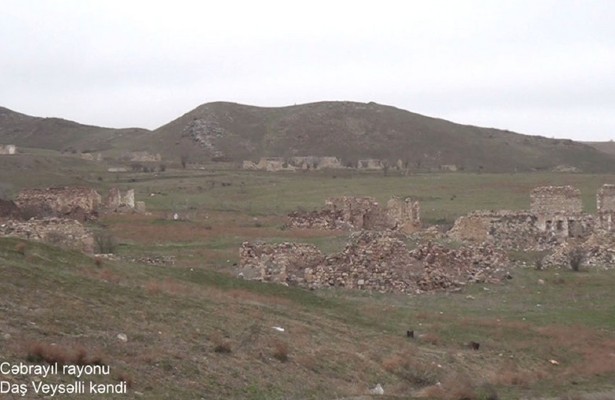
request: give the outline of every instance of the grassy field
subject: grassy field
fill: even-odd
[[[104,190],[113,185],[136,188],[138,199],[146,202],[150,215],[114,215],[101,218],[98,224],[118,238],[116,253],[122,256],[165,255],[176,257],[175,266],[155,266],[94,258],[36,243],[0,237],[0,359],[15,363],[50,353],[70,361],[76,352],[110,365],[111,375],[92,378],[101,384],[129,380],[129,394],[104,398],[191,399],[318,399],[369,398],[369,389],[380,383],[386,392],[384,398],[507,399],[532,398],[573,399],[615,399],[615,272],[538,271],[531,268],[513,270],[513,279],[502,285],[469,285],[459,292],[406,296],[342,290],[308,290],[238,280],[234,276],[240,242],[247,240],[298,241],[313,243],[328,253],[344,247],[345,233],[282,229],[287,211],[319,208],[330,195],[368,195],[383,201],[394,195],[420,198],[424,222],[450,225],[455,217],[476,209],[527,209],[531,187],[547,184],[571,184],[582,190],[586,211],[595,210],[595,192],[602,183],[615,183],[615,176],[568,174],[427,174],[404,176],[353,173],[271,174],[216,168],[186,170],[169,168],[165,172],[114,174],[97,164],[78,161],[68,166],[58,162],[58,170],[33,172],[21,165],[0,171],[0,181],[15,191],[28,184],[74,183],[64,169],[71,169],[82,183]],[[22,384],[32,379],[24,376],[4,376],[0,379]],[[71,382],[72,377],[55,375],[46,382]],[[406,339],[406,330],[415,330],[417,339]],[[472,340],[481,344],[478,352],[467,345]],[[20,169],[21,177],[6,171]],[[40,155],[52,161],[54,155]]]

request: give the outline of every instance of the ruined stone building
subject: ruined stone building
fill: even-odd
[[[93,218],[97,215],[100,206],[102,202],[101,196],[94,189],[85,187],[53,187],[42,189],[25,189],[20,191],[15,201],[19,208],[26,214],[33,216],[54,216],[67,217],[83,221]]]
[[[294,212],[289,215],[289,226],[299,228],[326,229],[357,230],[399,230],[406,233],[410,233],[420,229],[420,203],[409,198],[402,199],[395,197],[389,200],[386,207],[382,207],[373,197],[342,196],[327,199],[323,209],[310,212]]]
[[[382,160],[376,159],[362,159],[357,161],[357,169],[372,170],[381,170],[384,168],[384,164]]]
[[[295,156],[287,159],[282,157],[262,157],[257,163],[247,160],[243,161],[242,168],[248,170],[260,170],[272,172],[281,171],[311,170],[334,169],[344,168],[337,157],[317,156]]]
[[[162,156],[158,153],[153,154],[146,151],[136,151],[132,152],[124,153],[120,159],[124,161],[135,162],[158,162],[162,161]]]
[[[31,217],[59,217],[75,219],[82,222],[96,218],[100,212],[145,212],[145,203],[141,201],[135,201],[135,193],[133,189],[127,190],[124,195],[118,188],[111,188],[105,200],[95,189],[84,187],[53,187],[41,189],[25,189],[19,192],[15,202],[21,213],[27,219]]]
[[[570,239],[583,239],[595,234],[613,231],[613,214],[615,210],[615,185],[603,185],[597,193],[597,216],[583,212],[581,192],[572,186],[549,186],[536,188],[530,192],[530,210],[522,211],[476,211],[457,219],[448,235],[457,240],[486,241],[496,242],[503,247],[524,250],[541,250],[546,249]]]
[[[12,155],[16,154],[17,149],[15,145],[0,145],[0,155]]]
[[[571,186],[546,186],[536,188],[530,192],[530,210],[537,218],[537,226],[540,231],[552,233],[554,235],[564,237],[571,237],[583,235],[583,230],[587,228],[583,226],[583,209],[580,190]]]

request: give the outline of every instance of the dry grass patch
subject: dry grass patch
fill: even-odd
[[[146,291],[150,294],[154,295],[162,293],[170,295],[177,295],[181,294],[190,295],[192,292],[192,288],[188,285],[177,281],[168,277],[162,280],[157,280],[151,279],[143,286]]]
[[[397,376],[405,380],[414,385],[421,386],[433,385],[438,382],[442,371],[436,364],[424,361],[418,358],[415,350],[413,349],[391,355],[383,360],[381,365],[384,370]]]
[[[285,362],[289,360],[289,346],[287,342],[277,339],[273,341],[272,348],[273,348],[272,352],[272,356],[276,359],[282,362]]]
[[[27,361],[35,363],[45,362],[49,364],[53,364],[64,365],[68,364],[85,365],[106,365],[100,353],[96,351],[92,352],[81,346],[69,347],[53,344],[48,344],[40,342],[28,342],[24,344],[25,357]]]

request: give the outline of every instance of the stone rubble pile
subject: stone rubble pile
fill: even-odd
[[[341,253],[325,256],[314,246],[306,244],[284,243],[278,245],[245,242],[240,248],[240,268],[243,278],[297,285],[311,288],[328,287],[337,287],[372,290],[381,292],[418,293],[425,291],[446,290],[457,288],[469,282],[497,282],[507,275],[508,258],[505,253],[486,245],[475,247],[470,246],[457,249],[448,249],[442,246],[430,243],[424,244],[413,250],[409,250],[405,242],[406,236],[400,233],[383,231],[360,231],[352,234],[347,245]]]
[[[611,235],[595,234],[590,236],[587,240],[568,241],[564,242],[557,246],[547,255],[541,261],[543,268],[556,268],[573,269],[574,257],[579,257],[578,264],[578,268],[582,269],[586,268],[599,269],[608,269],[615,265],[615,239]]]

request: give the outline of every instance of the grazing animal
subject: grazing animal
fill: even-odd
[[[414,335],[414,330],[408,330],[406,333],[408,338],[412,338],[416,337]]]
[[[474,350],[479,350],[480,346],[480,343],[473,341],[472,340],[469,344],[470,348]]]

